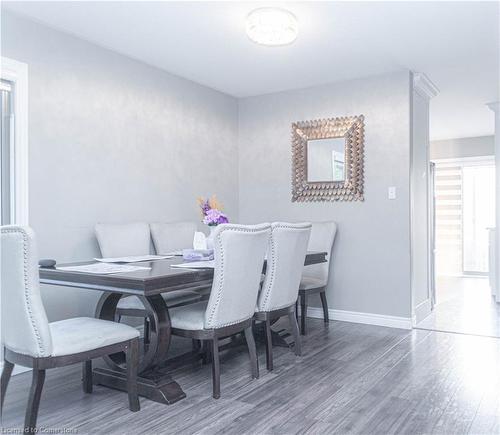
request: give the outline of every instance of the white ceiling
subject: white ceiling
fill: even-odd
[[[193,2],[3,2],[2,7],[126,55],[237,97],[252,96],[407,69],[426,73],[442,92],[431,102],[431,138],[438,139],[493,134],[493,115],[483,104],[499,99],[499,8],[496,2]],[[264,47],[252,43],[245,34],[245,17],[253,8],[276,4],[291,10],[299,19],[299,36],[294,44],[283,47]]]

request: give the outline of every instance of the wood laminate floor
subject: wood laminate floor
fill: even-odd
[[[496,303],[491,294],[488,279],[479,277],[438,277],[436,284],[436,305],[432,313],[418,324],[418,328],[431,330],[488,336],[500,338],[500,303]]]
[[[40,407],[39,427],[71,430],[79,434],[193,434],[293,434],[300,433],[323,434],[337,433],[342,434],[500,434],[500,339],[420,330],[409,331],[343,322],[332,322],[326,327],[321,320],[310,319],[310,333],[303,341],[303,357],[297,357],[285,348],[275,348],[275,371],[266,372],[264,349],[259,347],[261,375],[260,380],[251,380],[248,358],[244,346],[226,351],[222,358],[222,397],[218,401],[211,398],[210,366],[193,363],[175,369],[173,375],[187,392],[187,399],[170,406],[161,405],[141,398],[141,412],[129,413],[125,393],[97,386],[90,396],[82,392],[80,382],[80,367],[49,370]],[[2,424],[3,428],[21,427],[31,375],[25,373],[14,377],[8,390]]]

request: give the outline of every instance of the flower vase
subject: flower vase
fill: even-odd
[[[206,238],[206,243],[208,251],[209,250],[213,250],[214,248],[214,233],[217,226],[215,225],[210,225],[209,228],[209,234]]]

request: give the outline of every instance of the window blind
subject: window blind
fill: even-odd
[[[462,274],[462,221],[463,217],[462,202],[462,167],[459,165],[455,165],[436,163],[435,170],[435,222],[436,228],[435,232],[436,254],[436,275],[451,275]]]

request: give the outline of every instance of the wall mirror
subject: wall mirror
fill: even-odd
[[[307,182],[341,182],[345,180],[345,137],[336,138],[314,139],[307,141]]]
[[[292,175],[292,201],[312,201],[363,200],[363,180],[364,116],[356,116],[297,122],[292,124],[292,156],[293,160]]]

